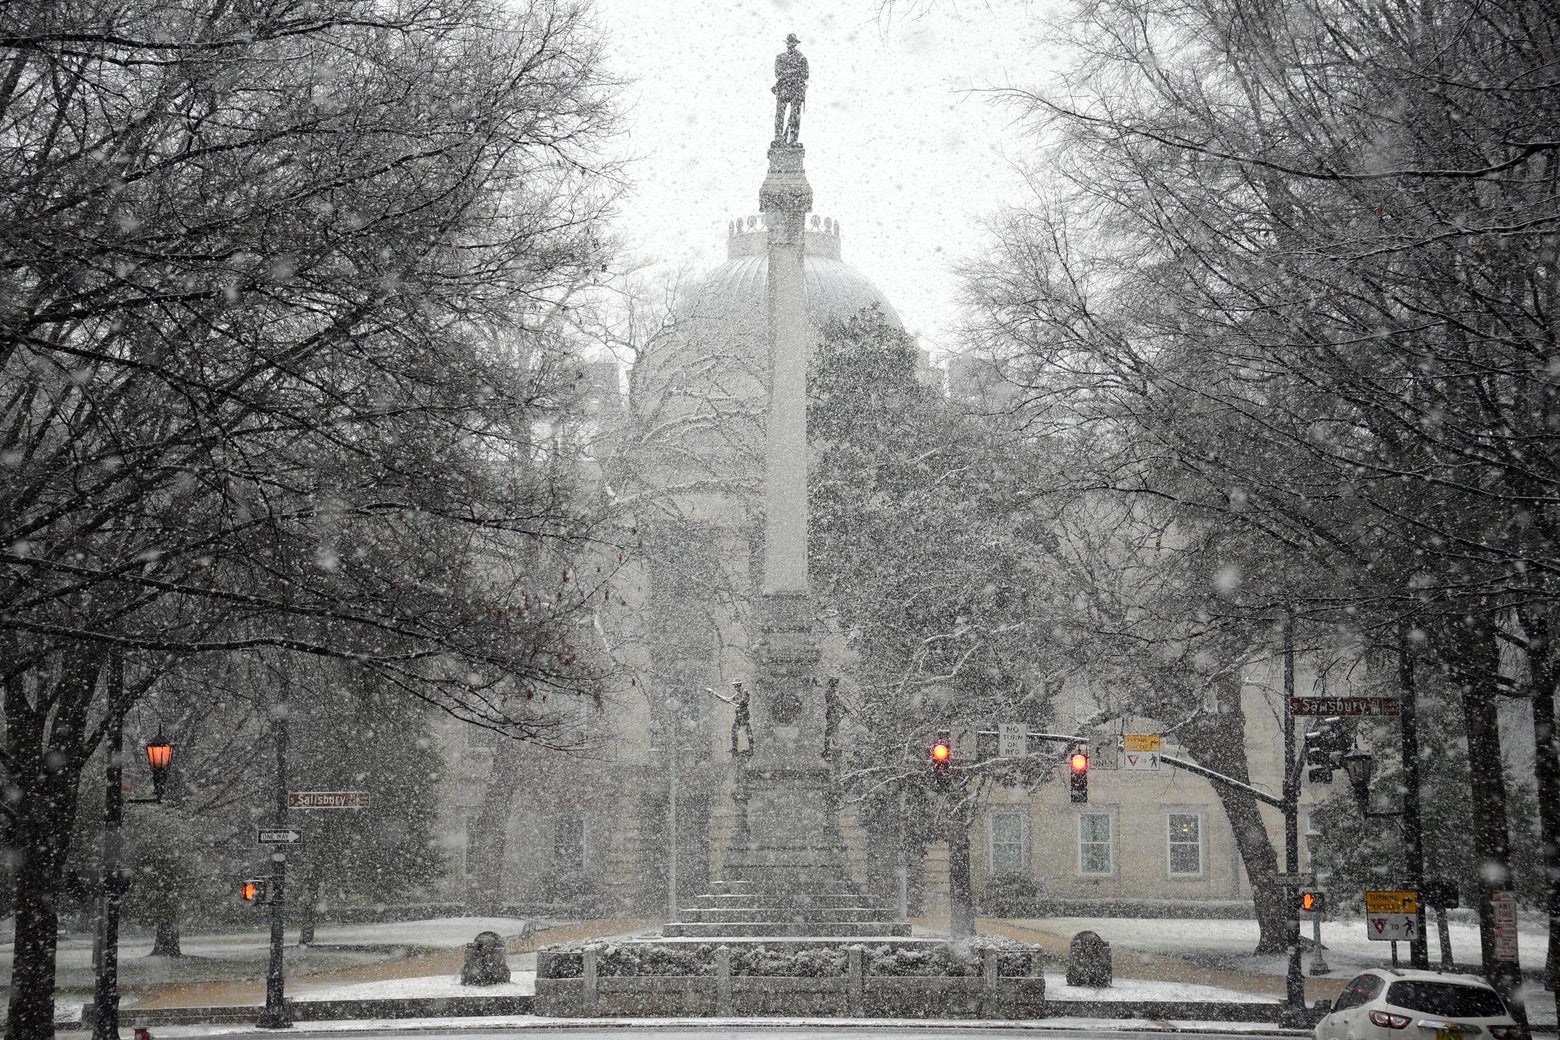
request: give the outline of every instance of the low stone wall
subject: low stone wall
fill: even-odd
[[[909,1018],[1037,1018],[1045,1014],[1045,982],[1036,957],[1033,974],[1014,978],[997,975],[997,950],[985,950],[980,976],[876,976],[864,974],[861,948],[850,949],[845,976],[748,976],[731,974],[729,950],[717,950],[713,976],[599,976],[594,949],[585,950],[583,977],[537,979],[536,1014],[557,1017],[668,1016],[855,1016]]]

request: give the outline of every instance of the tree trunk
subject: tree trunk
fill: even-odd
[[[154,944],[150,955],[154,956],[177,958],[182,956],[180,941],[180,930],[176,907],[169,900],[167,905],[160,910],[155,926]]]
[[[10,685],[7,690],[7,740],[12,780],[23,789],[13,817],[12,845],[16,859],[14,950],[6,1040],[46,1040],[54,1035],[54,999],[58,929],[58,905],[78,807],[78,785],[84,764],[82,741],[85,718],[96,685],[97,663],[85,654],[66,654],[59,676],[50,684],[43,680],[28,702],[27,692]]]
[[[1230,824],[1238,851],[1253,889],[1254,906],[1260,930],[1256,954],[1275,954],[1288,952],[1292,923],[1285,892],[1274,880],[1278,870],[1277,853],[1255,800],[1249,793],[1217,783],[1212,785]],[[1245,747],[1245,719],[1237,685],[1220,691],[1222,712],[1201,717],[1193,724],[1181,728],[1181,741],[1197,762],[1243,783],[1249,783],[1249,769]]]
[[[948,828],[950,916],[950,936],[955,939],[973,936],[975,916],[971,872],[971,849],[970,832],[973,822],[969,813],[962,808],[954,808],[949,812]]]
[[[314,944],[322,882],[322,865],[317,855],[310,860],[309,866],[302,880],[301,897],[296,905],[299,931],[298,946],[308,946]]]
[[[1467,739],[1474,844],[1482,851],[1478,904],[1482,961],[1490,981],[1502,994],[1520,1024],[1526,1021],[1520,997],[1520,975],[1516,965],[1496,960],[1492,892],[1514,889],[1501,739],[1497,723],[1495,678],[1499,675],[1499,646],[1493,621],[1481,614],[1456,619],[1443,634],[1446,660],[1461,691]]]
[[[467,880],[468,902],[472,909],[488,911],[496,909],[501,901],[502,874],[507,838],[507,827],[523,761],[523,745],[518,741],[499,737],[493,748],[493,763],[475,820],[478,838],[474,841],[476,861]]]
[[[1555,990],[1560,972],[1560,757],[1555,724],[1555,693],[1560,671],[1552,657],[1548,613],[1536,610],[1518,609],[1518,615],[1528,642],[1527,651],[1531,681],[1529,695],[1535,744],[1535,776],[1548,929],[1548,938],[1544,980],[1545,989]]]

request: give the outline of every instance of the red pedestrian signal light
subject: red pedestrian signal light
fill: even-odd
[[[1088,799],[1088,777],[1089,759],[1087,753],[1080,749],[1075,749],[1069,756],[1068,761],[1070,772],[1069,786],[1070,790],[1070,800],[1074,803],[1086,803]]]
[[[266,882],[261,879],[246,879],[240,883],[239,895],[242,901],[252,905],[263,905],[266,901]]]
[[[1310,890],[1303,890],[1298,893],[1296,901],[1296,907],[1300,912],[1311,913],[1321,913],[1325,907],[1324,893]]]

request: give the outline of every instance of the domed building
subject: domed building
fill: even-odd
[[[677,748],[678,890],[692,894],[717,875],[735,824],[732,818],[733,746],[745,751],[747,735],[735,733],[730,684],[754,674],[749,643],[752,604],[760,591],[764,518],[760,495],[769,370],[766,301],[769,232],[758,217],[728,224],[727,259],[686,292],[665,335],[646,352],[631,375],[630,444],[623,445],[641,506],[636,517],[647,550],[635,630],[650,748],[637,810],[619,824],[617,834],[638,833],[620,857],[638,893],[623,892],[636,906],[665,907],[670,866],[665,839],[670,787],[668,749]],[[809,359],[827,323],[875,306],[896,326],[901,320],[881,290],[841,258],[841,226],[833,219],[811,216],[803,236],[804,311]],[[826,673],[833,658],[826,632],[822,632]]]
[[[719,875],[735,828],[732,682],[753,676],[748,633],[761,573],[763,450],[769,364],[765,314],[769,231],[757,216],[729,223],[726,260],[684,291],[668,323],[628,373],[628,395],[620,397],[616,365],[599,365],[584,373],[588,412],[604,431],[603,483],[620,502],[632,502],[632,518],[643,544],[611,582],[612,594],[623,601],[605,620],[608,640],[624,678],[613,702],[597,723],[595,756],[576,757],[528,745],[494,745],[486,732],[463,727],[451,740],[449,856],[455,871],[441,894],[473,906],[665,917],[676,899],[693,896]],[[897,325],[897,311],[873,282],[842,260],[840,224],[812,215],[803,234],[804,313],[809,357],[826,323],[874,306]],[[834,657],[823,632],[825,671]]]

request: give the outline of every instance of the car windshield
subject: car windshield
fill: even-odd
[[[1499,996],[1491,990],[1477,986],[1431,981],[1400,981],[1392,983],[1388,989],[1386,999],[1388,1003],[1405,1009],[1432,1014],[1459,1017],[1492,1017],[1505,1016],[1507,1011]]]

